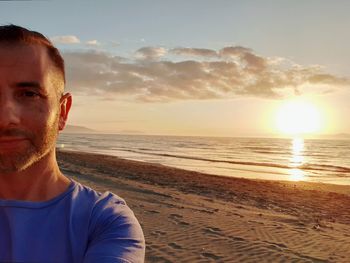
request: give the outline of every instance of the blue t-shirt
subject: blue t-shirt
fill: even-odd
[[[58,196],[48,201],[40,202],[5,200],[0,200],[0,262],[43,262],[48,263],[55,262],[59,263],[82,262],[86,263],[95,262],[103,263],[112,262],[144,262],[145,245],[144,238],[140,225],[132,212],[123,199],[109,192],[101,194],[71,179],[71,183],[68,189]]]

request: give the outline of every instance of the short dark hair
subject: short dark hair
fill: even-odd
[[[8,25],[4,25],[0,26],[0,43],[16,43],[31,44],[35,44],[40,45],[46,47],[49,57],[58,71],[62,74],[63,80],[65,84],[65,73],[64,60],[59,51],[52,43],[49,39],[42,34],[38,32],[29,30],[23,27],[18,26],[16,25],[10,24]]]

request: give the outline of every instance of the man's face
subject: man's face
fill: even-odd
[[[11,45],[0,44],[0,173],[11,173],[21,171],[40,160],[51,151],[53,151],[62,117],[60,99],[60,95],[57,91],[59,80],[59,76],[55,71],[47,54],[45,47],[37,45],[26,45],[20,44],[9,46]]]

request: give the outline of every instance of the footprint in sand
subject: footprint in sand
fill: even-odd
[[[153,256],[149,258],[150,262],[158,262],[171,263],[171,261],[170,261],[164,257],[160,256]]]
[[[180,215],[178,214],[171,214],[170,213],[169,218],[174,219],[184,218]]]
[[[203,210],[199,210],[199,212],[204,213],[210,214],[214,214],[216,212],[213,210],[209,210],[205,209]]]
[[[168,243],[168,246],[174,249],[182,249],[182,246],[174,242],[170,243]]]
[[[170,214],[168,218],[172,220],[175,224],[185,226],[191,225],[189,223],[183,220],[180,220],[184,217],[178,214]]]
[[[239,242],[243,242],[246,240],[244,238],[233,236],[228,237],[234,241]]]
[[[221,237],[221,232],[222,232],[220,228],[212,227],[207,227],[202,230],[207,234],[216,235],[220,235]]]
[[[241,218],[245,217],[244,216],[238,213],[231,212],[227,212],[226,215],[229,216],[236,216]]]
[[[154,210],[153,210],[145,210],[150,213],[157,214],[161,212]]]
[[[271,245],[267,246],[271,249],[275,250],[282,251],[282,250],[287,248],[287,246],[281,243],[270,242],[266,242],[266,243]]]
[[[204,252],[205,253],[201,253],[202,256],[206,258],[210,258],[216,260],[218,260],[222,258],[222,257],[215,254],[214,253]]]
[[[253,220],[248,220],[249,223],[258,224],[263,225],[266,223],[262,222]]]
[[[151,231],[151,235],[158,236],[163,236],[167,233],[162,231],[157,230],[152,232]]]

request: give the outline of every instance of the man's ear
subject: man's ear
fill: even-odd
[[[70,93],[67,93],[63,95],[60,100],[60,107],[59,126],[59,131],[62,131],[65,127],[68,117],[69,112],[72,104],[72,97]]]

